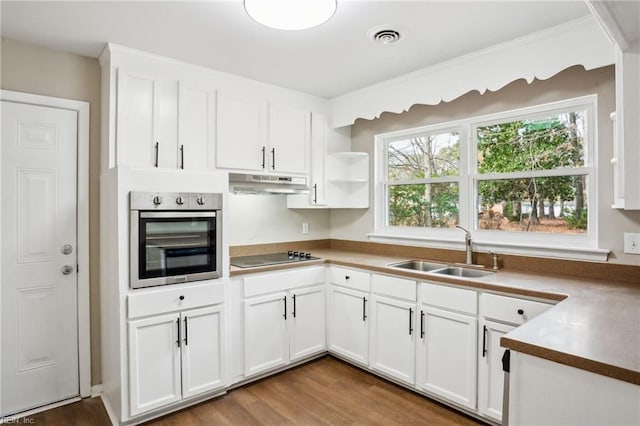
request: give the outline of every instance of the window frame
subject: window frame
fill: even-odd
[[[557,248],[561,251],[569,249],[591,251],[597,248],[597,156],[598,133],[597,118],[597,94],[584,96],[478,116],[375,135],[374,202],[374,214],[375,232],[369,235],[370,239],[393,240],[397,242],[420,241],[420,245],[448,248],[458,248],[462,230],[454,228],[400,227],[388,225],[388,188],[390,184],[388,178],[388,144],[393,141],[451,131],[460,133],[460,167],[458,179],[459,185],[459,225],[473,232],[474,245],[489,249],[518,252],[518,247],[538,247],[543,253]],[[478,181],[520,176],[532,177],[585,175],[587,180],[586,199],[588,214],[587,233],[560,234],[518,231],[502,231],[479,229],[475,213],[478,194]],[[559,113],[586,110],[584,144],[584,166],[580,167],[506,173],[478,173],[477,127],[523,119],[530,120]],[[573,256],[565,254],[558,256],[583,258],[582,255]],[[440,178],[436,178],[436,182],[445,182]]]

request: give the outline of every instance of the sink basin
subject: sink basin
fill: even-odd
[[[479,278],[487,276],[493,274],[493,272],[473,269],[460,267],[447,267],[437,270],[433,270],[432,273],[437,274],[447,275],[460,277],[471,278]]]
[[[437,263],[432,263],[424,261],[416,260],[412,260],[410,261],[406,261],[387,265],[391,267],[413,270],[426,272],[432,271],[446,267],[446,265]]]

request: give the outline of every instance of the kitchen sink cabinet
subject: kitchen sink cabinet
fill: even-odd
[[[417,353],[417,387],[421,390],[432,393],[472,410],[476,410],[477,356],[477,293],[472,290],[451,287],[428,283],[421,283],[419,330],[420,334]]]
[[[290,271],[255,274],[244,279],[244,378],[249,377],[285,366],[290,363],[324,352],[326,348],[324,267],[298,268]]]
[[[309,164],[310,130],[310,113],[306,110],[282,104],[268,102],[261,98],[221,91],[218,97],[217,112],[216,166],[222,168],[269,173],[300,174],[308,173]]]
[[[215,91],[189,84],[169,75],[128,67],[120,67],[117,72],[117,120],[118,164],[144,168],[169,168],[195,170],[204,170],[211,167],[210,160],[213,142],[213,112],[215,97]]]
[[[370,360],[369,364],[372,369],[411,385],[415,384],[416,322],[416,282],[408,279],[372,274],[371,281],[372,292],[371,305]]]
[[[212,306],[129,321],[128,326],[129,345],[130,407],[130,415],[135,416],[205,392],[221,389],[225,386],[223,371],[223,305]]]

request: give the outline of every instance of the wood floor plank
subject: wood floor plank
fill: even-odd
[[[328,356],[233,390],[225,395],[145,423],[154,426],[199,426],[306,425],[364,425],[368,426],[409,425],[467,426],[484,424],[459,413],[441,404],[382,379],[333,357]],[[99,398],[89,399],[34,415],[32,424],[40,426],[100,426],[109,424],[109,419]]]

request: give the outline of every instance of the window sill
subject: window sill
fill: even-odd
[[[531,244],[524,244],[508,242],[484,241],[480,239],[473,239],[473,248],[474,252],[488,252],[493,251],[502,254],[509,254],[525,256],[555,258],[569,260],[577,260],[595,262],[606,262],[610,251],[605,249],[586,247],[569,247],[557,246],[553,247]],[[366,234],[370,241],[391,244],[398,244],[425,247],[458,250],[464,250],[464,239],[452,239],[375,233]]]

